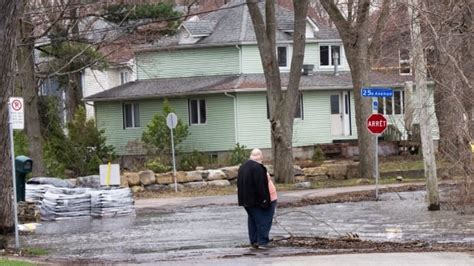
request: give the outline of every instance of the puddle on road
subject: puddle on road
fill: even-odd
[[[105,219],[89,219],[42,223],[34,234],[22,236],[22,245],[43,247],[49,250],[51,258],[67,258],[96,260],[118,262],[150,262],[162,260],[176,260],[194,258],[212,258],[230,256],[241,256],[250,250],[242,245],[247,245],[247,218],[244,209],[235,206],[211,207],[187,209],[174,212],[138,213],[136,217],[124,217]],[[341,233],[357,233],[362,239],[384,241],[404,241],[415,240],[474,243],[474,215],[459,215],[452,211],[427,212],[424,195],[417,192],[383,194],[383,201],[326,204],[293,208],[277,209],[277,214],[293,210],[303,211],[278,217],[279,222],[293,234],[304,236],[333,236],[337,234],[327,226],[304,213],[308,213],[315,217],[328,223]],[[282,229],[274,225],[272,236],[283,236],[288,234]],[[297,252],[297,249],[281,249],[277,252]]]

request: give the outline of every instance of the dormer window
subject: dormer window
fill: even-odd
[[[411,62],[410,53],[408,49],[407,49],[404,48],[399,50],[399,71],[400,75],[411,75]]]
[[[126,71],[121,71],[120,74],[120,84],[124,84],[128,82],[129,82],[129,73]]]
[[[333,66],[335,61],[337,61],[337,65],[341,65],[341,47],[338,45],[321,45],[320,48],[320,66]]]
[[[287,46],[278,46],[277,49],[277,55],[279,67],[284,67],[284,68],[288,67],[288,50]]]

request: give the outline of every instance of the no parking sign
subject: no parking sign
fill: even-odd
[[[9,101],[10,120],[13,129],[24,129],[24,103],[23,98],[19,97],[11,97],[10,96]]]

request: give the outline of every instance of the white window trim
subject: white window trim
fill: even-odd
[[[120,72],[120,85],[122,85],[128,83],[130,80],[130,73],[128,71],[124,70],[123,70],[121,71]]]
[[[140,125],[137,126],[136,124],[135,117],[135,106],[137,105],[139,110],[139,104],[137,103],[124,103],[122,104],[123,116],[123,128],[126,129],[140,128]],[[131,117],[132,121],[131,121],[132,126],[131,127],[127,127],[126,118],[126,110],[125,106],[127,105],[131,105],[131,113],[132,111]]]
[[[207,109],[207,104],[205,99],[189,99],[188,104],[188,108],[189,124],[190,126],[194,126],[207,125],[208,116],[206,115],[208,114]],[[191,101],[196,101],[198,102],[197,106],[198,108],[197,112],[198,116],[198,123],[192,123],[191,108]],[[206,121],[205,123],[201,123],[201,119],[200,105],[200,101],[204,101],[205,105]]]
[[[345,53],[343,45],[340,43],[319,43],[318,48],[318,65],[320,69],[334,69],[334,67],[332,55],[332,46],[339,46],[340,52],[339,58],[341,63],[338,66],[338,68],[344,68],[345,66],[344,62],[345,58]],[[320,56],[321,50],[321,46],[328,46],[329,48],[329,61],[330,65],[321,65],[321,60]]]
[[[304,103],[303,93],[301,92],[300,91],[298,97],[298,101],[300,104],[300,111],[301,117],[294,117],[294,119],[300,120],[304,120],[304,105],[303,101]]]
[[[292,55],[290,51],[290,45],[288,44],[281,44],[276,46],[277,60],[277,64],[278,62],[278,48],[280,47],[284,47],[286,48],[287,60],[287,65],[285,66],[279,66],[279,69],[282,70],[289,70],[291,65],[291,57]]]
[[[304,103],[303,94],[300,90],[298,97],[298,100],[300,104],[300,111],[301,117],[294,117],[294,119],[300,120],[304,120]],[[266,107],[267,113],[266,111],[267,117],[267,119],[270,119],[269,114],[270,114],[269,111],[270,110],[268,98],[266,95]],[[296,116],[296,113],[295,114]]]
[[[387,114],[386,107],[386,98],[384,97],[382,98],[383,106],[383,115],[392,116],[401,116],[405,115],[405,111],[404,107],[405,105],[404,98],[406,97],[404,90],[394,90],[394,92],[400,92],[400,109],[401,113],[399,114],[395,114],[395,94],[391,97],[390,97],[392,101],[391,100],[392,110],[392,114]]]
[[[409,59],[401,59],[401,51],[399,48],[399,75],[404,76],[412,76],[413,71],[412,66],[412,59],[410,53],[409,55]],[[409,66],[410,72],[408,73],[402,73],[402,63],[408,63],[410,67]]]

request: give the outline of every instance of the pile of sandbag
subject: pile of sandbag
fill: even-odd
[[[132,192],[129,188],[108,188],[100,187],[99,180],[99,176],[88,176],[79,180],[78,185],[82,187],[75,187],[71,182],[57,178],[41,177],[30,179],[26,185],[26,201],[35,203],[40,209],[41,220],[45,220],[50,221],[86,217],[109,217],[135,214],[134,203]]]
[[[40,215],[42,220],[47,220],[47,221],[68,219],[73,218],[90,217],[91,213],[91,196],[87,189],[75,188],[71,189],[65,188],[52,188],[47,190],[43,197],[40,209]]]
[[[130,215],[136,213],[133,206],[134,202],[132,193],[130,188],[120,188],[118,189],[113,189],[91,190],[89,192],[91,196],[91,215],[94,217],[109,217],[126,215]]]
[[[44,196],[47,190],[48,190],[55,187],[51,185],[34,185],[26,184],[25,187],[25,201],[29,202],[33,202],[36,205],[40,206]]]

